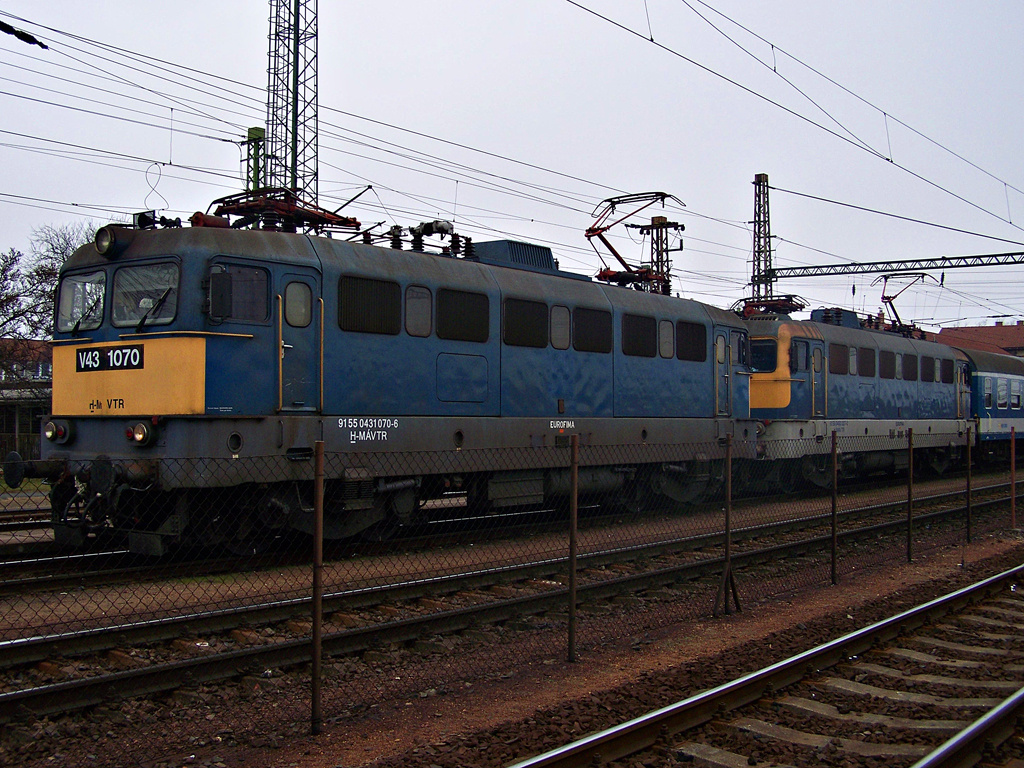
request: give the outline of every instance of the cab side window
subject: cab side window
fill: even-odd
[[[301,282],[291,282],[286,285],[284,296],[284,317],[289,326],[296,327],[309,327],[312,317],[312,290],[308,284]]]
[[[829,344],[829,373],[845,375],[849,373],[849,349],[846,345],[836,344]]]
[[[748,358],[747,350],[748,348],[748,338],[746,333],[741,331],[732,331],[730,337],[731,363],[734,365],[746,365]]]
[[[790,368],[792,372],[800,372],[809,370],[810,366],[810,349],[808,341],[794,340],[791,345],[790,356]]]
[[[352,276],[341,276],[339,283],[339,311],[338,318],[339,326],[343,331],[395,335],[400,332],[402,320],[401,305],[402,292],[400,286],[395,282]]]
[[[211,320],[261,323],[269,319],[269,272],[265,269],[234,264],[216,264],[211,268],[210,281],[209,309]]]

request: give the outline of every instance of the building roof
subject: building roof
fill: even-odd
[[[1013,325],[1004,325],[1000,323],[990,326],[980,326],[944,328],[935,336],[935,340],[952,346],[1024,356],[1024,321],[1019,321]]]

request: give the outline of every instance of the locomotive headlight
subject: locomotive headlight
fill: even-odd
[[[43,427],[43,436],[49,441],[64,444],[70,441],[73,436],[70,422],[62,420],[52,420],[46,422]]]
[[[97,231],[94,240],[94,245],[98,253],[108,259],[113,259],[120,255],[129,245],[133,239],[137,230],[108,224]]]
[[[96,249],[101,255],[105,255],[111,250],[115,240],[112,232],[109,228],[105,227],[97,231],[95,238],[95,245]]]
[[[146,445],[150,443],[154,437],[155,431],[154,427],[144,422],[140,422],[131,427],[127,432],[129,439],[140,445]]]

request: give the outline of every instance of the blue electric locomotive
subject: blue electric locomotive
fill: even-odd
[[[30,473],[51,478],[54,531],[58,542],[75,545],[99,530],[125,531],[132,549],[159,554],[181,543],[242,541],[261,528],[311,530],[310,459],[317,440],[338,460],[329,463],[325,530],[329,538],[343,538],[417,521],[446,489],[461,488],[490,508],[542,504],[568,492],[565,456],[533,449],[564,444],[575,431],[592,451],[580,491],[611,493],[628,500],[651,490],[684,502],[707,490],[713,473],[706,445],[734,437],[737,456],[755,456],[756,425],[750,419],[747,327],[739,316],[695,302],[601,284],[558,270],[548,248],[514,242],[480,243],[461,255],[392,249],[303,234],[208,227],[142,229],[108,226],[69,259],[60,273],[53,344],[53,415],[45,425],[41,462],[7,461],[8,483]]]
[[[795,321],[784,315],[755,315],[748,319],[752,349],[751,414],[762,422],[763,456],[775,462],[772,468],[778,486],[790,488],[795,478],[827,487],[831,483],[830,434],[853,439],[844,441],[839,471],[841,476],[859,476],[907,467],[907,431],[913,429],[915,452],[928,468],[940,473],[961,459],[969,427],[980,457],[1007,457],[1012,427],[1023,426],[1024,360],[1015,357],[958,348],[862,326],[855,314],[840,309],[813,311],[811,321]]]

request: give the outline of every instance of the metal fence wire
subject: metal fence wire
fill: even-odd
[[[968,462],[969,434],[941,445],[905,432],[884,436],[833,436],[774,442],[766,453],[728,439],[706,444],[607,446],[573,440],[531,449],[332,453],[323,457],[322,486],[314,470],[316,456],[161,460],[146,474],[134,463],[110,461],[116,489],[98,498],[82,474],[53,488],[32,478],[0,495],[4,581],[0,597],[0,648],[50,636],[175,623],[164,639],[133,651],[141,663],[156,664],[182,654],[209,654],[315,636],[325,644],[321,695],[326,715],[336,718],[431,691],[451,692],[523,666],[569,655],[586,663],[587,653],[609,643],[649,644],[666,627],[759,603],[800,589],[849,579],[863,569],[1010,529],[1010,462],[972,468]],[[60,679],[60,670],[34,668],[8,677],[7,691]],[[314,569],[323,610],[314,614],[312,596]],[[322,541],[316,545],[317,516],[322,515]]]

